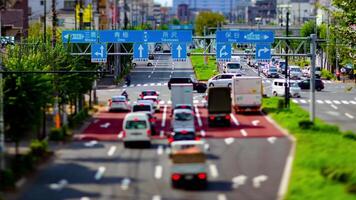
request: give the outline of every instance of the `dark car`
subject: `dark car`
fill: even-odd
[[[182,84],[191,83],[193,84],[193,90],[195,90],[199,93],[204,93],[206,91],[207,87],[208,86],[204,83],[197,82],[196,80],[191,77],[173,77],[169,80],[168,84],[168,88],[171,89],[171,84],[177,84],[184,83]]]
[[[302,89],[310,89],[310,79],[306,79],[298,83],[299,87]],[[315,79],[315,89],[318,91],[320,91],[324,89],[324,84],[321,79]]]

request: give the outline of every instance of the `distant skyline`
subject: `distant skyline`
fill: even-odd
[[[167,6],[165,5],[168,4],[166,5],[171,7],[172,5],[172,1],[174,0],[153,0],[157,3],[159,3],[163,6]]]

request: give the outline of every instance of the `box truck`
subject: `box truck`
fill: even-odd
[[[232,81],[232,94],[231,92],[232,100],[232,105],[236,113],[241,112],[255,112],[260,111],[261,106],[262,102],[262,78],[260,77],[253,77],[244,76],[240,77],[234,77]]]

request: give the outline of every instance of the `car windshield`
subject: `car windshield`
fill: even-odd
[[[269,72],[277,72],[277,69],[275,68],[271,68],[270,67]]]
[[[183,133],[185,134],[179,133],[175,133],[173,137],[175,141],[188,140],[194,140],[195,138],[195,133]]]
[[[152,108],[148,105],[135,105],[133,108],[133,112],[148,111],[152,110],[150,109]]]
[[[226,66],[230,69],[240,69],[240,67],[241,69],[240,64],[236,63],[231,63]]]
[[[174,115],[175,120],[182,121],[187,121],[192,120],[193,117],[191,113],[185,112],[178,112],[180,113],[175,113],[175,117]]]
[[[128,129],[146,129],[147,127],[146,121],[142,120],[135,120],[133,121],[127,121],[126,124],[125,128]]]
[[[294,82],[296,83],[291,83],[291,87],[295,88],[299,87],[298,83]]]

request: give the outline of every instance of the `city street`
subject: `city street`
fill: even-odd
[[[170,77],[182,76],[187,77],[194,75],[190,62],[172,62],[170,57],[160,56],[151,67],[138,65],[131,73],[132,85],[99,90],[97,94],[101,103],[106,103],[111,96],[120,94],[126,88],[132,103],[137,100],[140,90],[149,89],[160,91],[161,105],[160,113],[156,113],[157,120],[156,132],[151,148],[145,149],[125,149],[121,141],[122,133],[122,122],[126,113],[109,113],[104,109],[95,115],[83,132],[75,136],[75,141],[56,153],[56,159],[38,173],[31,184],[27,184],[20,198],[24,200],[54,199],[79,199],[83,200],[94,199],[130,199],[134,200],[143,199],[161,200],[166,199],[215,199],[219,200],[236,199],[272,200],[277,199],[280,189],[288,158],[292,143],[286,135],[261,113],[252,115],[231,114],[231,127],[225,128],[210,128],[207,124],[207,109],[203,107],[204,101],[201,94],[194,94],[194,98],[196,117],[195,121],[197,129],[203,140],[207,140],[208,158],[208,186],[206,190],[190,190],[172,189],[170,182],[170,167],[171,163],[168,155],[170,151],[165,135],[171,131],[170,100],[170,92],[167,86],[167,82]]]

